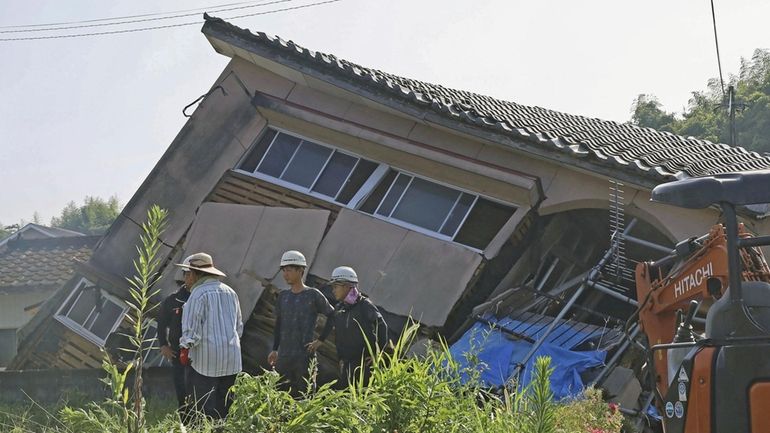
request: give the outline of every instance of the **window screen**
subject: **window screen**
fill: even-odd
[[[161,355],[159,348],[157,336],[158,335],[157,324],[155,321],[150,321],[146,327],[142,345],[143,349],[145,365],[147,367],[171,365],[166,358]]]
[[[337,197],[337,201],[344,204],[348,204],[350,201],[370,177],[378,166],[378,164],[371,161],[360,159],[349,177],[345,182],[340,192]]]
[[[347,206],[353,197],[359,194],[365,197],[358,210],[412,228],[418,228],[444,239],[448,239],[480,250],[484,249],[515,212],[515,207],[495,202],[467,192],[390,168],[376,183],[372,177],[380,164],[345,153],[337,149],[269,128],[255,144],[239,166],[241,170],[282,181],[277,183]],[[74,302],[71,308],[73,320],[87,327],[94,326],[101,329],[115,310],[107,304],[103,306],[105,317],[102,322],[91,316],[94,305],[87,300],[89,294],[81,301]],[[91,322],[85,323],[91,317]]]
[[[303,187],[310,188],[332,153],[331,149],[319,145],[308,141],[303,141],[301,145],[286,168],[281,178],[286,181]]]
[[[281,132],[268,130],[255,144],[238,168],[247,172],[268,176],[288,183],[305,192],[311,192],[346,205],[370,177],[379,164],[343,152],[339,150]]]
[[[374,190],[361,207],[361,211],[391,220],[398,221],[442,235],[459,243],[483,250],[513,214],[515,207],[494,202],[490,200],[421,178],[391,170]]]
[[[255,143],[254,147],[241,164],[240,168],[245,171],[250,172],[254,172],[259,164],[276,135],[278,131],[268,129],[259,140]]]
[[[339,152],[335,152],[316,182],[312,190],[319,193],[333,198],[336,197],[342,187],[343,183],[347,180],[357,161],[357,158]]]
[[[514,207],[509,206],[488,200],[480,197],[477,202],[469,214],[465,222],[455,237],[455,241],[467,245],[483,250],[511,217],[515,211]]]
[[[258,167],[257,171],[277,178],[280,178],[289,162],[290,162],[300,145],[301,141],[299,138],[293,137],[286,134],[278,134],[264,158]]]
[[[107,296],[96,286],[83,279],[73,292],[57,315],[68,318],[68,323],[73,323],[79,328],[88,332],[101,341],[105,341],[115,325],[121,321],[125,310],[123,306]]]
[[[393,218],[436,232],[439,232],[460,194],[457,190],[414,177],[392,214]]]

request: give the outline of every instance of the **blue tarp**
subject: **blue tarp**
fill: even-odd
[[[522,383],[525,386],[531,382],[536,358],[546,356],[551,357],[551,365],[554,369],[550,378],[552,391],[556,399],[574,396],[583,391],[584,387],[580,373],[592,367],[603,365],[606,355],[606,351],[572,351],[556,346],[544,343],[535,353],[525,366]]]
[[[499,330],[482,323],[476,323],[450,348],[450,352],[464,370],[473,365],[480,370],[480,379],[485,386],[501,386],[508,381],[517,364],[521,362],[534,345],[523,340],[514,340]],[[592,367],[603,365],[606,357],[606,351],[572,351],[559,345],[548,342],[543,344],[525,366],[520,385],[525,387],[531,382],[535,360],[541,356],[549,356],[554,371],[551,377],[551,387],[555,398],[559,399],[576,395],[584,389],[584,385],[580,377],[580,373]],[[504,319],[507,321],[497,325],[507,327],[513,325],[510,319]],[[567,347],[571,347],[575,339],[571,337],[564,342]],[[468,380],[467,373],[463,379]],[[487,319],[493,321],[492,317]]]

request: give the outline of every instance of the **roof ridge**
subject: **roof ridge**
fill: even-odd
[[[91,235],[77,236],[52,238],[30,239],[11,239],[7,245],[7,251],[12,251],[38,249],[48,249],[66,247],[87,247],[92,249],[95,244],[103,236]]]

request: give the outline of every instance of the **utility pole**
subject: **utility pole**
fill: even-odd
[[[726,106],[729,116],[729,145],[733,146],[737,146],[737,131],[735,119],[736,112],[744,110],[747,105],[735,101],[735,89],[733,85],[729,85],[726,97]]]
[[[730,139],[730,145],[735,146],[737,142],[735,123],[735,110],[736,112],[734,101],[734,86],[730,85],[728,88],[728,107],[729,117]]]

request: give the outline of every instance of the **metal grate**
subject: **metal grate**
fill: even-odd
[[[624,200],[623,191],[623,184],[617,181],[610,179],[609,204],[609,210],[610,250],[612,255],[610,260],[606,267],[607,271],[604,275],[613,275],[615,279],[620,279],[624,277],[624,270],[627,270],[625,244],[624,234],[625,228]]]

